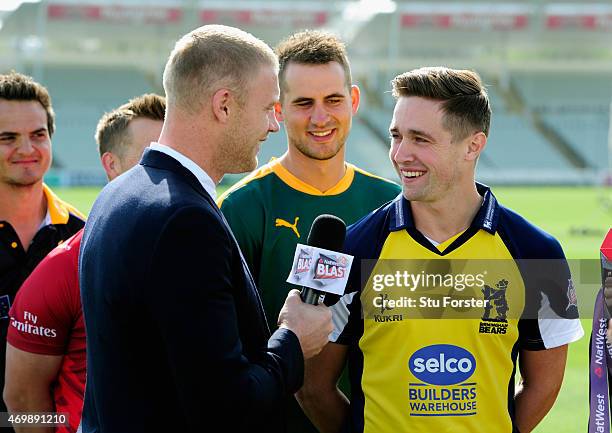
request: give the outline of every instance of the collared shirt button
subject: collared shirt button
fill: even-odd
[[[17,242],[12,242],[11,244],[11,248],[15,249],[15,247],[16,249],[18,245]]]
[[[4,223],[0,223],[0,228],[4,228]]]

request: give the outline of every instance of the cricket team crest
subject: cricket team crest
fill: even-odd
[[[479,333],[484,334],[506,334],[508,325],[507,316],[509,308],[508,303],[506,298],[506,294],[509,284],[508,280],[502,279],[492,287],[486,284],[483,286],[482,291],[486,304],[479,328]]]

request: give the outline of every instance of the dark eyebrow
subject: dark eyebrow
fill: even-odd
[[[345,95],[339,93],[335,93],[326,96],[325,99],[334,98],[340,98],[344,99],[345,97]]]
[[[7,131],[2,131],[1,133],[0,131],[0,136],[16,136],[21,135],[17,132]],[[47,132],[47,127],[41,127],[29,133],[32,134],[36,134],[42,132]]]
[[[411,129],[407,131],[409,136],[410,135],[414,136],[418,135],[423,136],[430,140],[431,141],[435,141],[435,139],[430,135],[422,131]],[[392,127],[389,129],[389,133],[392,134],[394,133],[399,134],[399,129],[396,127]]]

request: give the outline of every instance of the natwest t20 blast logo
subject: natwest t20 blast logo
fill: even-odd
[[[347,277],[347,261],[345,257],[341,256],[335,256],[320,254],[315,267],[313,279],[318,280],[341,279]]]
[[[293,271],[294,276],[298,280],[302,279],[303,277],[307,275],[312,265],[312,256],[311,252],[307,249],[298,247],[297,258],[295,267]]]
[[[344,293],[353,260],[353,256],[321,248],[301,244],[297,244],[291,271],[286,282],[293,284],[311,288],[333,294],[339,295],[343,295]]]

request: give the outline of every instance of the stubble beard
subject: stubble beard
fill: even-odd
[[[257,156],[253,154],[257,144],[251,145],[254,139],[247,134],[238,126],[229,130],[223,141],[223,144],[217,156],[218,162],[217,166],[223,168],[224,173],[242,173],[249,172],[255,169],[258,163]]]
[[[435,176],[432,171],[428,171],[428,182],[417,190],[412,190],[409,197],[407,191],[406,186],[402,184],[403,195],[410,201],[433,202],[446,198],[453,195],[454,188],[459,181],[459,176],[455,166],[449,176],[441,179],[439,176]]]
[[[333,158],[344,148],[345,144],[345,140],[339,141],[336,147],[327,152],[323,154],[318,153],[312,150],[312,147],[300,140],[291,140],[293,146],[302,154],[308,158],[320,161],[324,161],[329,160]]]

